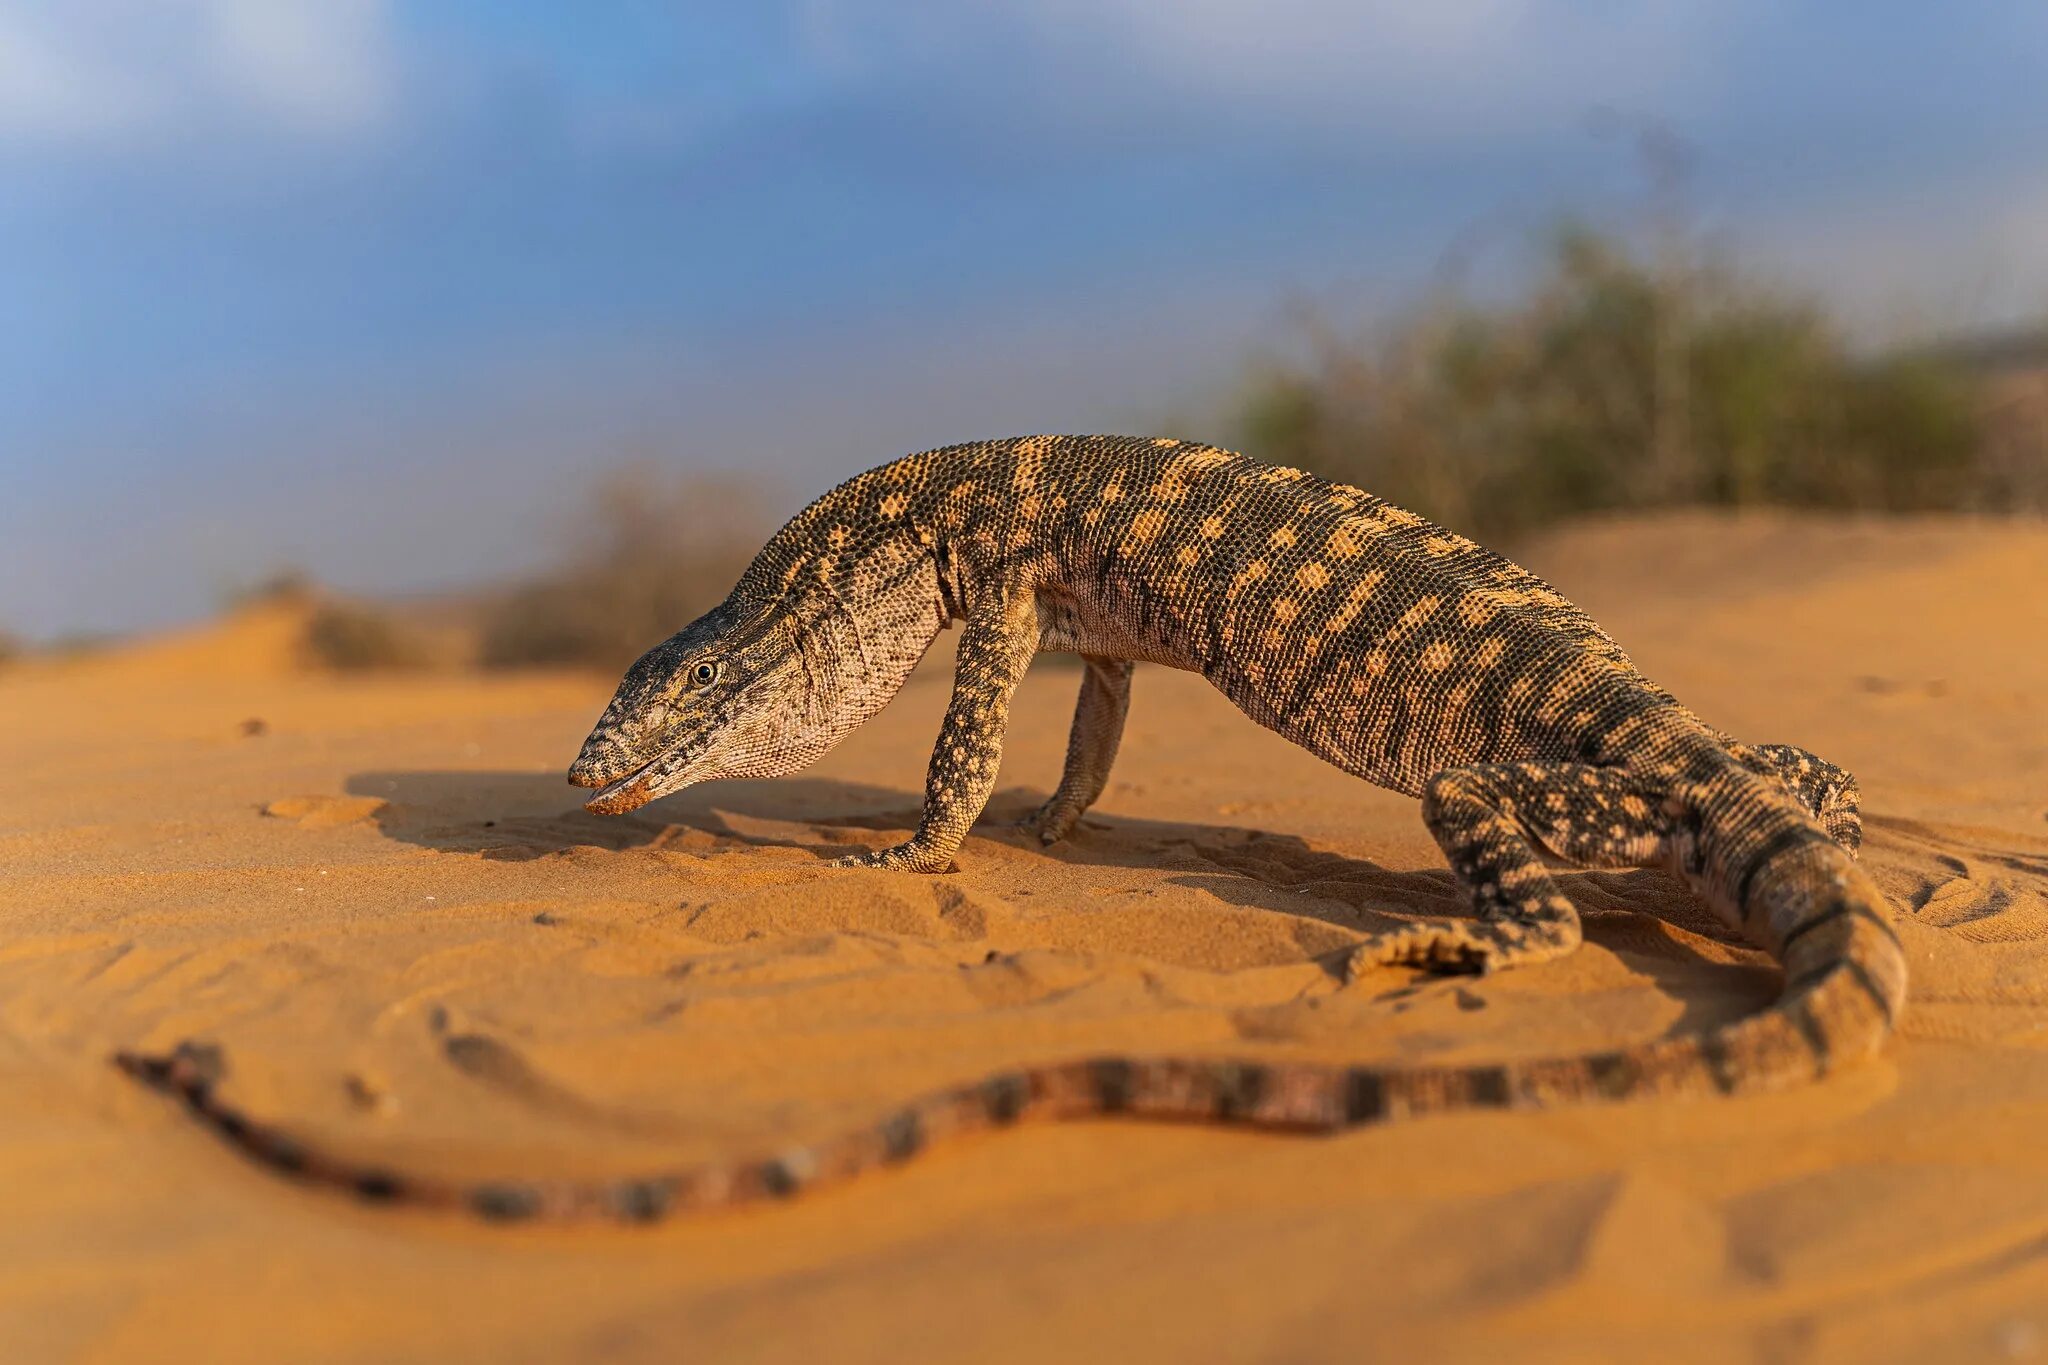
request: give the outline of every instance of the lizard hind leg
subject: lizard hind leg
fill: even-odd
[[[1053,795],[1038,809],[1019,823],[1047,846],[1064,838],[1103,791],[1118,748],[1128,708],[1132,665],[1129,661],[1095,656],[1083,656],[1086,669],[1077,701],[1062,777]]]
[[[1854,856],[1860,849],[1862,830],[1859,787],[1852,774],[1806,750],[1789,744],[1733,745],[1732,750],[1743,764],[1762,774],[1780,778],[1809,809],[1835,843]]]
[[[1573,865],[1606,867],[1661,866],[1672,818],[1643,779],[1626,771],[1566,762],[1522,762],[1471,766],[1440,772],[1424,789],[1423,816],[1475,911],[1475,919],[1428,918],[1374,936],[1351,953],[1349,977],[1378,965],[1405,965],[1446,972],[1484,972],[1552,959],[1570,953],[1581,941],[1580,917],[1543,861],[1543,853]]]

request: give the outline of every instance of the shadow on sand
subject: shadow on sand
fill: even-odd
[[[628,815],[604,817],[586,813],[560,773],[394,770],[357,773],[346,783],[349,793],[386,801],[373,819],[387,837],[421,847],[520,862],[572,849],[657,850],[707,835],[732,846],[801,848],[825,860],[859,847],[891,842],[915,825],[921,800],[915,792],[820,778],[717,782],[686,790]],[[1467,914],[1447,868],[1397,871],[1367,859],[1314,848],[1298,836],[1236,826],[1091,815],[1073,837],[1043,850],[1013,824],[1045,798],[1043,792],[1015,786],[998,792],[974,834],[1073,865],[1173,870],[1167,881],[1236,906],[1312,918],[1361,933],[1393,925],[1399,916]],[[1700,992],[1703,962],[1646,921],[1645,915],[1709,939],[1740,944],[1695,897],[1660,871],[1560,873],[1566,893],[1587,913],[1587,939],[1628,955],[1632,964],[1681,1001]],[[1710,1015],[1726,1018],[1725,1000]]]

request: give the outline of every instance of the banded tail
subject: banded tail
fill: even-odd
[[[1698,806],[1715,816],[1680,840],[1680,872],[1782,964],[1786,978],[1779,1000],[1758,1013],[1710,1031],[1581,1056],[1452,1067],[1380,1067],[1109,1056],[1013,1070],[925,1096],[870,1126],[759,1159],[708,1164],[644,1177],[592,1182],[454,1182],[405,1174],[327,1153],[229,1106],[217,1092],[225,1066],[218,1048],[188,1042],[164,1057],[122,1052],[115,1061],[137,1079],[169,1094],[242,1153],[280,1174],[375,1201],[470,1211],[491,1220],[602,1218],[630,1222],[786,1198],[810,1187],[904,1162],[938,1141],[1026,1121],[1108,1116],[1236,1124],[1308,1133],[1332,1133],[1391,1118],[1473,1108],[1533,1108],[1634,1098],[1759,1092],[1805,1082],[1875,1053],[1898,1020],[1905,999],[1906,961],[1876,885],[1782,786],[1729,762],[1715,765]]]

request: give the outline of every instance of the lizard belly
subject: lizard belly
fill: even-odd
[[[1151,630],[1119,620],[1115,615],[1065,590],[1050,588],[1039,591],[1040,651],[1070,652],[1100,657],[1157,663],[1183,670],[1200,671],[1202,664],[1168,638],[1164,629]]]

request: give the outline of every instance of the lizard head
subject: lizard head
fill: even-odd
[[[810,718],[810,681],[801,646],[785,618],[776,612],[743,612],[728,601],[649,651],[631,666],[567,774],[571,784],[600,789],[585,807],[598,814],[621,814],[694,783],[718,778],[779,776],[807,765],[830,743],[818,741]]]

